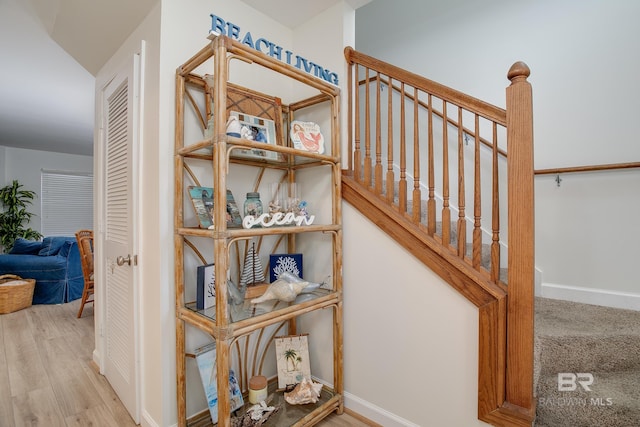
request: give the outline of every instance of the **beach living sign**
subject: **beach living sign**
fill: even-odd
[[[332,84],[338,85],[338,74],[319,65],[288,50],[264,38],[254,38],[250,31],[242,34],[239,26],[231,22],[227,21],[216,15],[210,14],[212,21],[209,33],[215,35],[225,35],[238,41],[264,54],[277,59],[315,76]]]

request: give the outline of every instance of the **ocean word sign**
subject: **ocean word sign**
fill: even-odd
[[[242,34],[239,26],[233,23],[229,22],[214,14],[210,14],[212,20],[210,34],[219,35],[225,35],[242,43],[264,54],[277,59],[315,76],[332,84],[338,85],[338,74],[323,67],[288,50],[264,38],[254,38],[250,31]]]
[[[297,215],[292,212],[285,213],[281,212],[277,212],[273,214],[265,213],[258,216],[247,215],[244,217],[242,222],[243,228],[248,229],[258,226],[266,227],[290,225],[294,224],[298,226],[304,225],[311,225],[315,219],[314,215],[307,216],[303,215]]]

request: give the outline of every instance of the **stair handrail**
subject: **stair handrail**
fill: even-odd
[[[463,142],[462,110],[475,114],[476,136],[480,135],[478,124],[479,117],[489,120],[493,125],[493,141],[489,142],[493,155],[493,217],[492,256],[497,251],[499,261],[499,228],[497,195],[498,189],[496,166],[499,154],[506,156],[508,187],[507,211],[509,241],[508,248],[508,285],[505,289],[509,296],[481,313],[481,318],[489,313],[492,325],[487,337],[497,339],[503,338],[505,344],[481,342],[481,352],[488,351],[497,356],[493,365],[484,367],[495,372],[496,386],[495,400],[487,394],[498,407],[482,414],[481,419],[501,426],[507,418],[515,425],[529,425],[535,414],[535,400],[533,394],[533,325],[534,283],[534,193],[532,91],[528,78],[530,71],[526,64],[517,61],[506,74],[511,83],[506,90],[506,109],[502,109],[456,90],[356,51],[347,46],[345,56],[349,65],[348,82],[348,154],[346,175],[359,179],[364,176],[363,186],[382,198],[383,175],[380,106],[380,86],[385,84],[399,92],[400,102],[399,168],[400,174],[399,204],[394,207],[401,214],[407,214],[407,169],[412,170],[405,158],[408,148],[418,152],[419,144],[417,121],[413,122],[414,142],[405,140],[405,98],[417,100],[419,91],[428,93],[429,104],[414,102],[413,116],[417,117],[419,104],[444,122],[443,140],[448,141],[447,128],[450,124],[458,133],[458,148]],[[458,154],[458,198],[457,253],[464,261],[465,225],[464,179],[464,163]],[[446,252],[450,250],[449,211],[449,182],[445,175],[443,183],[442,241]],[[364,140],[360,138],[360,111],[357,88],[362,84],[357,75],[360,66],[365,74],[364,84],[374,86],[374,99],[370,99],[369,90],[365,90],[365,115]],[[419,195],[420,164],[414,155],[413,174],[414,198],[412,221],[418,226],[415,192]],[[479,199],[474,197],[474,237],[473,265],[476,269],[476,233],[479,229]],[[497,146],[496,125],[506,129],[507,153],[499,152]],[[433,195],[432,135],[429,133],[429,204]],[[431,106],[431,96],[441,99],[444,110],[438,114]],[[447,104],[458,108],[458,120],[447,116]],[[386,151],[387,174],[391,173],[392,151]],[[443,163],[446,175],[448,149],[443,148]],[[429,218],[428,235],[433,236],[433,221]],[[490,278],[498,283],[498,271],[492,271]],[[389,114],[388,137],[392,135],[392,120]],[[387,177],[387,193],[383,198],[390,200],[389,181]],[[413,88],[414,95],[405,90],[405,85]],[[374,105],[375,111],[371,116],[369,105]],[[400,84],[399,89],[392,84],[394,80]],[[391,92],[388,103],[391,109]],[[477,166],[473,172],[478,176]],[[376,135],[371,139],[370,131]],[[483,412],[487,402],[483,402]]]
[[[557,168],[537,169],[534,171],[535,175],[557,175],[567,173],[575,173],[590,172],[614,170],[629,169],[640,168],[640,162],[627,162],[625,163],[617,163],[607,164],[589,165],[566,167]]]

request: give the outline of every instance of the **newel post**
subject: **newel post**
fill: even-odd
[[[529,413],[535,410],[533,387],[534,307],[534,167],[533,144],[532,89],[527,79],[531,71],[524,62],[515,62],[507,73],[511,84],[506,90],[507,145],[508,161],[507,169],[508,181],[508,274],[506,400],[509,404],[514,405]]]

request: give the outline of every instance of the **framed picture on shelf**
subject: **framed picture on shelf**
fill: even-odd
[[[194,351],[195,356],[203,386],[212,421],[214,424],[218,422],[218,404],[217,381],[216,354],[215,341]],[[230,413],[243,406],[244,402],[238,381],[233,370],[229,370],[229,379]]]
[[[230,111],[230,117],[237,117],[240,127],[240,136],[245,139],[272,145],[276,145],[277,140],[276,135],[275,124],[273,120],[250,115],[234,111]],[[231,151],[231,156],[237,158],[245,158],[261,160],[283,161],[284,157],[281,153],[257,148],[237,148]]]
[[[283,272],[288,272],[294,274],[302,279],[303,277],[303,272],[302,253],[295,253],[293,254],[271,254],[269,261],[269,281],[272,283],[277,280],[278,276]]]
[[[204,265],[197,267],[197,291],[196,308],[199,310],[205,310],[214,306],[215,306],[215,278],[214,263],[210,264]]]
[[[227,216],[227,228],[242,228],[242,217],[233,195],[231,191],[227,189],[227,204],[226,208]]]
[[[214,220],[214,211],[213,188],[209,187],[193,186],[188,186],[188,193],[198,219],[200,228],[213,228]],[[231,191],[227,190],[226,194],[227,198],[226,207],[227,228],[242,228],[242,218],[234,197]]]
[[[320,154],[324,153],[324,138],[321,132],[319,125],[313,122],[294,121],[291,122],[291,128],[290,137],[294,148],[301,150]]]
[[[188,189],[189,196],[198,219],[200,228],[210,228],[213,224],[213,208],[214,204],[213,199],[213,188],[196,186],[189,186]]]
[[[311,379],[308,343],[308,337],[306,333],[305,335],[282,336],[274,338],[275,344],[277,365],[278,385],[278,390],[285,390],[292,387],[301,382],[303,378]]]

